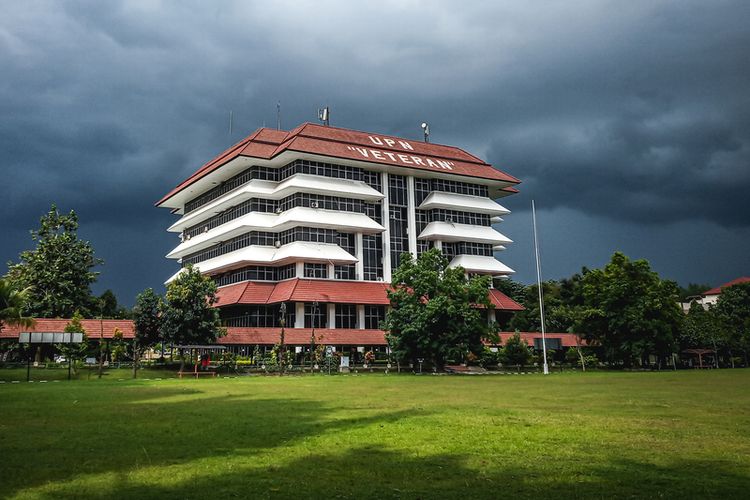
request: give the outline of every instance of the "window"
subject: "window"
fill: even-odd
[[[328,273],[327,264],[304,263],[304,277],[309,278],[328,278]]]
[[[311,303],[305,303],[304,310],[305,308],[304,327],[307,328],[325,328],[327,324],[327,304]]]
[[[383,254],[382,235],[363,235],[363,280],[375,281],[383,277]]]
[[[334,278],[338,280],[352,280],[356,279],[356,266],[352,264],[353,265],[338,265],[334,266]]]
[[[356,306],[352,304],[336,304],[335,309],[336,328],[349,328],[351,329],[356,328],[357,316]]]
[[[380,322],[384,320],[386,315],[385,310],[385,306],[369,305],[365,305],[365,329],[380,329]]]

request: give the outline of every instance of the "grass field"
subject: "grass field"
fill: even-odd
[[[88,381],[0,385],[0,496],[14,498],[305,498],[309,497],[354,498],[749,498],[750,490],[750,369],[703,372],[613,373],[495,376],[421,376],[251,377],[232,379],[137,381]]]

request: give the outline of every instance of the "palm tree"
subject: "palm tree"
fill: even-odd
[[[6,325],[16,325],[24,327],[31,327],[35,324],[33,318],[24,316],[23,309],[28,299],[29,289],[19,290],[14,287],[7,279],[0,278],[0,330]]]

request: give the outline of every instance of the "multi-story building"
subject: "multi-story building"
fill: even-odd
[[[469,274],[507,275],[513,271],[494,257],[512,241],[492,227],[510,212],[493,200],[513,194],[518,180],[459,148],[307,123],[289,132],[263,127],[204,165],[156,204],[181,216],[168,230],[180,234],[180,243],[166,256],[184,265],[192,264],[217,282],[220,312],[229,333],[220,343],[232,346],[272,345],[278,341],[283,308],[287,343],[298,347],[309,346],[313,328],[316,342],[347,350],[384,349],[384,332],[378,328],[388,305],[386,290],[403,252],[417,256],[433,246],[451,258],[451,266],[462,266]],[[522,307],[493,288],[488,292],[496,310],[487,312],[490,318]]]

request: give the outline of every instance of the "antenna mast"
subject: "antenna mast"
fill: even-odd
[[[281,130],[281,106],[280,101],[281,100],[277,101],[277,130]]]
[[[543,294],[541,278],[541,270],[537,232],[535,208],[534,200],[532,200],[532,215],[535,253],[537,273],[538,294],[539,300],[542,339],[543,357],[543,372],[545,375],[549,374],[549,370],[547,360],[546,347],[545,324],[544,311]]]
[[[318,110],[318,119],[322,122],[324,126],[329,126],[330,111],[328,106]]]
[[[430,136],[429,124],[425,122],[424,121],[421,125],[422,130],[423,128],[424,136],[424,141],[425,143],[429,143],[429,134]]]
[[[229,123],[228,134],[231,139],[232,134],[233,120],[233,112],[234,111],[230,110],[229,115]]]

